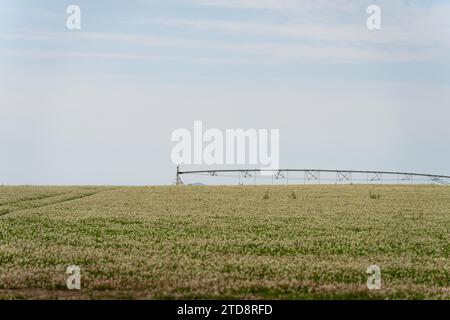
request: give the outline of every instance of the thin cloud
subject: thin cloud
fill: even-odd
[[[314,10],[312,9],[333,10],[348,11],[354,7],[355,3],[347,0],[336,0],[332,1],[322,0],[305,0],[301,1],[297,0],[191,0],[191,2],[198,5],[211,6],[228,7],[244,9],[271,9],[282,10],[303,9]]]
[[[324,6],[324,1],[262,0],[190,0],[199,5],[244,8],[267,8],[286,9],[296,7],[304,15],[310,13],[321,16],[325,21],[304,21],[300,19],[288,20],[280,24],[265,20],[264,16],[255,16],[250,19],[239,18],[219,19],[162,18],[127,20],[136,24],[155,24],[173,32],[158,33],[106,32],[61,32],[49,30],[23,30],[10,33],[0,33],[0,39],[5,40],[4,49],[15,49],[15,43],[27,40],[45,41],[46,47],[58,46],[64,41],[68,42],[67,47],[85,48],[95,44],[100,46],[98,51],[85,54],[92,57],[105,57],[109,59],[148,60],[154,59],[187,61],[195,63],[249,63],[332,62],[339,63],[362,62],[406,62],[415,61],[448,62],[450,55],[450,5],[437,5],[419,6],[416,1],[408,2],[398,0],[389,2],[379,1],[382,5],[382,30],[374,32],[368,31],[365,25],[366,13],[363,9],[365,1],[359,2],[343,0],[333,1],[330,6]],[[109,47],[108,52],[102,53],[101,44],[118,44],[117,49]],[[339,19],[348,12],[352,13],[345,19]],[[61,56],[61,51],[54,51],[56,57]],[[36,53],[35,58],[43,56]],[[141,28],[148,31],[153,28]],[[125,48],[126,52],[121,52]]]
[[[352,42],[346,43],[336,38],[332,41],[314,44],[301,42],[264,40],[240,42],[227,41],[199,40],[193,41],[177,37],[156,37],[144,35],[135,35],[123,33],[106,33],[92,32],[72,33],[41,30],[5,36],[17,39],[35,39],[53,42],[68,41],[75,46],[97,42],[114,43],[126,45],[133,45],[135,49],[133,54],[120,52],[120,50],[104,52],[88,52],[66,53],[58,51],[38,52],[18,50],[1,51],[0,54],[10,56],[17,55],[40,59],[48,57],[52,58],[75,57],[138,60],[175,60],[198,63],[226,63],[231,64],[260,63],[315,62],[324,62],[347,63],[363,61],[387,62],[424,61],[437,61],[442,60],[442,50],[433,47],[422,50],[411,51],[408,47],[396,47],[387,49],[381,46],[356,45]],[[156,56],[148,51],[151,48],[163,48],[168,53]],[[191,56],[181,57],[178,53],[184,49],[192,49]],[[5,35],[0,34],[0,38]]]
[[[306,23],[301,24],[297,23],[274,24],[274,23],[255,22],[220,20],[210,20],[168,19],[152,19],[148,20],[138,20],[137,23],[144,24],[158,24],[170,27],[184,29],[188,28],[195,31],[203,31],[222,32],[231,34],[244,35],[264,36],[281,39],[312,40],[316,42],[323,41],[345,43],[359,43],[364,42],[374,44],[400,44],[416,46],[435,44],[437,42],[450,43],[450,26],[438,26],[438,22],[431,24],[424,28],[424,24],[413,28],[410,27],[406,21],[404,25],[388,25],[386,32],[371,32],[367,30],[364,23],[350,24],[336,24],[330,25]]]

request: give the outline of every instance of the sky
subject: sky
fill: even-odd
[[[173,183],[176,165],[171,162],[171,133],[178,128],[193,129],[194,120],[201,120],[206,128],[230,129],[237,128],[280,129],[280,166],[287,168],[305,168],[414,171],[450,175],[450,1],[438,0],[333,0],[138,0],[120,1],[90,0],[52,1],[0,0],[0,184],[85,185],[159,185]],[[381,30],[371,31],[366,26],[368,5],[378,5],[381,9]],[[68,5],[78,5],[81,9],[81,30],[69,30],[66,26]],[[208,166],[196,165],[188,169],[204,169]]]

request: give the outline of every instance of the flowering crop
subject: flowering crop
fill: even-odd
[[[305,186],[222,186],[118,187],[0,187],[0,298],[78,298],[85,299],[120,298],[146,299],[173,298],[281,298],[292,299],[315,298],[355,298],[450,299],[450,188],[435,186],[338,186]],[[381,267],[382,286],[381,290],[368,290],[366,286],[366,268],[373,263]],[[71,291],[66,288],[66,268],[70,265],[80,266],[82,276],[80,291]]]

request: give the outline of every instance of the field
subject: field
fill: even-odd
[[[254,186],[204,187],[181,186],[159,187],[0,187],[0,298],[119,299],[193,299],[223,298],[268,299],[450,299],[450,187],[428,186],[351,186]],[[81,290],[67,290],[65,268],[74,264],[81,268]],[[382,283],[381,290],[368,290],[366,268],[374,264],[380,266]]]

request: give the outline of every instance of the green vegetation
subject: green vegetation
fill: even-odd
[[[191,187],[187,186],[151,187],[0,187],[0,298],[146,298],[189,298],[360,299],[450,299],[450,188],[434,186],[290,186]],[[81,291],[69,291],[66,287],[66,267],[73,264],[82,267]],[[382,289],[369,291],[366,286],[366,268],[373,263],[381,267]]]

